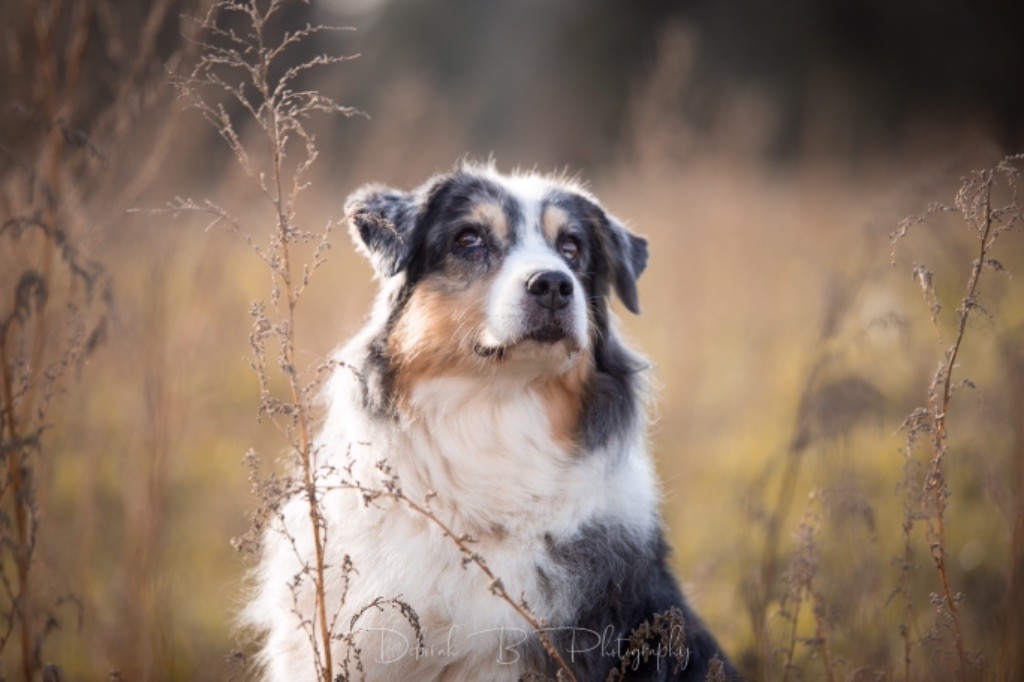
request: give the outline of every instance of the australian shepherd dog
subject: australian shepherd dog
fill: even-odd
[[[647,447],[646,361],[622,342],[609,306],[612,291],[630,313],[639,313],[637,281],[648,261],[648,242],[628,230],[575,181],[533,173],[504,175],[490,165],[463,164],[409,192],[369,184],[347,200],[346,212],[355,246],[370,260],[381,287],[367,324],[334,358],[335,369],[325,388],[326,414],[313,451],[319,477],[326,611],[331,622],[333,667],[341,679],[486,681],[557,678],[561,670],[541,638],[552,644],[577,680],[634,679],[731,679],[736,675],[712,636],[688,605],[668,565],[656,479]],[[268,532],[244,620],[264,634],[261,662],[265,678],[277,682],[313,681],[323,663],[313,581],[314,546],[308,499],[301,493],[284,502]],[[438,523],[393,497],[361,494],[350,485],[379,486],[384,473],[405,499],[429,509]],[[497,595],[495,579],[516,604],[525,605],[534,622]],[[470,560],[451,535],[462,539],[480,561]]]

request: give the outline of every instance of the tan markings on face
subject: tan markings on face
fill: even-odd
[[[549,243],[553,244],[562,230],[569,221],[569,214],[563,209],[556,206],[547,206],[542,215],[542,228],[546,239]]]
[[[553,438],[567,452],[578,451],[584,392],[593,371],[593,360],[589,351],[584,351],[571,371],[541,380],[539,387],[540,395],[545,404]]]
[[[458,372],[462,369],[469,372],[482,361],[473,350],[486,320],[486,301],[493,277],[485,277],[470,283],[454,282],[440,277],[423,281],[412,294],[389,339],[389,348],[396,370],[396,387],[400,402],[404,402],[414,385],[421,380]]]
[[[510,237],[509,232],[510,228],[506,214],[499,203],[494,201],[484,201],[474,205],[467,215],[469,220],[489,227],[498,239],[507,244]]]

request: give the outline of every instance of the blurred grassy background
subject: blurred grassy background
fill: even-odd
[[[971,233],[954,220],[938,220],[911,233],[890,265],[889,234],[899,220],[935,201],[952,202],[960,176],[1024,148],[1024,46],[1012,33],[1024,10],[1006,3],[772,3],[668,3],[337,0],[291,7],[281,27],[320,22],[355,26],[358,32],[325,35],[295,59],[321,52],[362,54],[307,83],[370,116],[316,123],[321,154],[300,218],[314,230],[339,215],[345,195],[367,180],[408,188],[463,157],[495,157],[499,167],[578,171],[609,209],[651,240],[652,260],[640,283],[641,317],[622,312],[622,329],[653,360],[659,389],[652,444],[662,478],[674,563],[694,603],[744,671],[778,679],[789,625],[779,614],[780,587],[760,585],[770,518],[778,516],[777,580],[788,566],[808,492],[818,489],[818,582],[833,658],[841,679],[896,679],[901,668],[897,557],[902,553],[902,436],[895,433],[905,414],[922,404],[941,352],[910,267],[923,261],[934,271],[946,338],[974,253]],[[258,240],[273,231],[273,217],[205,122],[174,103],[158,67],[150,70],[151,104],[95,142],[107,155],[95,168],[66,167],[66,186],[83,188],[68,217],[72,235],[111,275],[114,300],[106,341],[54,402],[36,474],[40,520],[33,589],[39,601],[75,594],[82,608],[61,607],[60,626],[45,639],[42,659],[59,664],[69,679],[100,679],[116,669],[128,680],[220,680],[230,674],[226,656],[239,645],[231,625],[247,563],[228,542],[244,531],[252,502],[241,457],[253,446],[269,461],[286,443],[256,417],[257,381],[247,364],[250,301],[269,295],[266,268],[238,239],[191,219],[123,210],[160,206],[177,195],[211,199],[231,209]],[[1020,522],[1024,449],[1024,306],[1019,279],[985,273],[981,298],[993,317],[973,318],[960,367],[978,389],[957,394],[951,416],[949,547],[954,588],[963,592],[967,647],[985,656],[987,678],[1016,679],[1021,613],[1011,610],[1012,529]],[[310,368],[359,327],[373,294],[370,273],[341,230],[299,319],[300,352]],[[32,3],[2,9],[10,68],[0,79],[7,103],[33,107]],[[110,92],[110,55],[96,39],[89,46],[72,124],[89,131]],[[917,531],[912,639],[924,639],[934,623],[927,595],[938,587],[923,538]],[[32,119],[4,110],[3,144],[31,158]],[[153,39],[155,63],[166,62],[182,46],[176,12],[168,11]],[[915,647],[915,669],[920,680],[946,676],[940,644]],[[149,2],[99,4],[122,17],[123,37],[137,37]],[[1024,273],[1021,234],[1010,234],[994,254],[1013,273]],[[794,660],[807,680],[824,677],[815,647],[799,643]],[[110,200],[153,158],[156,166],[125,207]],[[751,603],[767,603],[765,634],[752,625]],[[799,633],[815,634],[806,605]],[[0,281],[10,291],[17,269],[8,266]],[[2,674],[14,676],[13,651],[7,650]],[[6,156],[5,183],[21,171]],[[196,12],[196,3],[169,3],[174,11]],[[11,246],[7,263],[31,257]],[[114,31],[96,15],[97,37]],[[780,494],[788,466],[795,485]]]

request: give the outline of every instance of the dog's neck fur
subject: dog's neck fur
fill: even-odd
[[[438,500],[447,505],[474,531],[506,529],[509,523],[528,522],[537,510],[555,511],[574,496],[566,487],[578,484],[568,473],[574,467],[574,446],[558,436],[540,387],[523,382],[498,379],[487,382],[462,377],[441,377],[422,382],[414,389],[409,401],[409,411],[404,430],[405,446],[395,453],[396,463],[410,480],[405,483],[436,492]]]
[[[581,519],[613,514],[622,519],[634,518],[637,529],[654,523],[656,503],[629,506],[630,495],[622,496],[622,480],[634,480],[653,487],[653,471],[621,478],[614,474],[619,466],[647,468],[646,457],[622,461],[614,452],[646,448],[640,424],[597,448],[579,448],[583,434],[567,442],[551,412],[550,383],[497,376],[485,382],[476,377],[441,376],[420,382],[404,401],[401,415],[376,414],[356,425],[350,417],[361,413],[357,406],[363,399],[365,379],[343,367],[336,370],[335,380],[351,384],[348,390],[329,389],[331,413],[348,415],[349,419],[327,418],[328,425],[349,424],[348,433],[324,436],[340,442],[366,441],[385,445],[387,463],[397,475],[405,495],[417,503],[429,498],[433,509],[460,531],[478,536],[529,536],[540,526],[557,531],[562,524],[568,533],[577,527]],[[376,461],[366,460],[356,467],[363,477],[372,476]],[[357,447],[349,449],[356,460],[374,455]],[[581,413],[575,421],[582,427],[584,417]],[[650,497],[638,494],[634,500]]]

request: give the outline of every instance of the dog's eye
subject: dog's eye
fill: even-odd
[[[579,258],[581,250],[581,247],[577,239],[569,237],[563,240],[559,248],[559,251],[563,258],[564,258],[571,263],[575,263]]]
[[[485,245],[483,239],[477,230],[472,228],[468,228],[461,231],[456,237],[454,241],[454,246],[460,250],[468,250]]]

